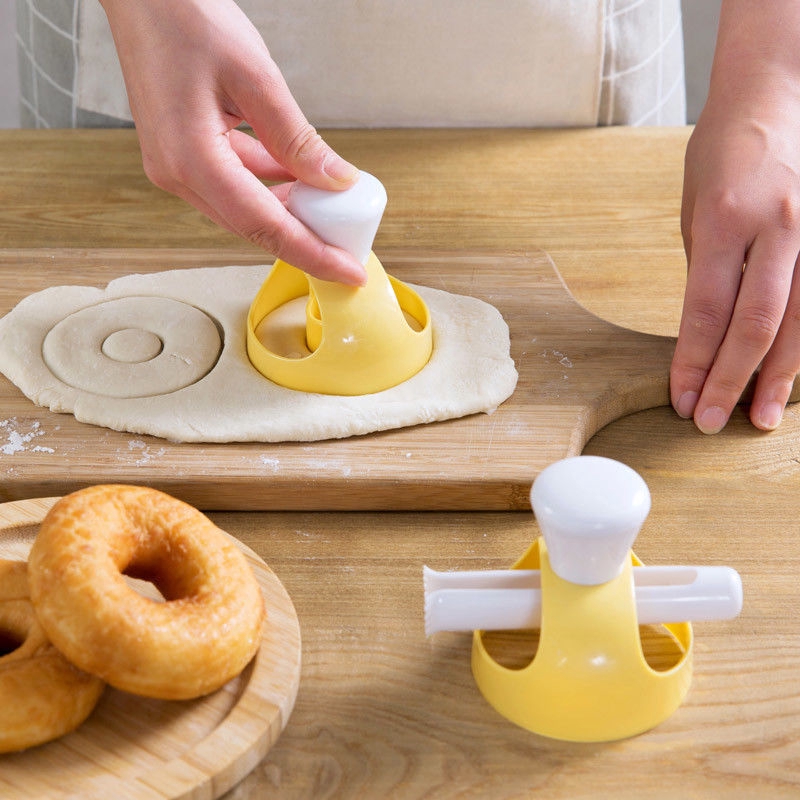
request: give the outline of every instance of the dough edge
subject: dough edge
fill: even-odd
[[[56,412],[72,413],[78,421],[135,434],[148,434],[176,442],[216,443],[233,442],[307,442],[349,437],[493,411],[513,393],[519,375],[510,356],[509,328],[497,308],[479,299],[414,284],[431,311],[435,347],[430,361],[419,373],[398,386],[370,395],[349,397],[297,392],[272,384],[252,367],[246,353],[246,317],[251,303],[271,267],[260,265],[175,269],[157,273],[128,275],[111,281],[104,290],[87,286],[56,286],[28,296],[0,320],[0,371],[36,404]],[[195,306],[216,320],[224,334],[223,348],[215,367],[202,380],[172,393],[140,398],[112,398],[77,390],[58,380],[45,365],[41,355],[43,339],[56,322],[83,307],[130,295],[169,297]]]

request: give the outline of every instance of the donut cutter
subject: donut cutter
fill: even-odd
[[[600,457],[575,457],[554,463],[536,478],[530,497],[542,533],[511,570],[441,573],[425,568],[426,630],[473,630],[472,669],[478,687],[489,703],[505,717],[530,731],[556,739],[581,742],[610,741],[639,734],[661,723],[680,706],[690,687],[692,671],[693,630],[689,620],[727,619],[738,615],[742,605],[741,579],[728,567],[644,567],[630,548],[650,508],[650,494],[640,475],[621,463]],[[533,659],[519,670],[505,666],[492,657],[485,636],[485,630],[539,628],[539,642]],[[639,625],[659,623],[678,657],[663,670],[652,667],[644,656]]]
[[[289,192],[288,208],[324,240],[349,251],[364,264],[368,278],[364,287],[352,287],[312,277],[280,259],[276,261],[250,307],[247,322],[247,352],[252,365],[266,378],[289,389],[339,395],[363,395],[388,389],[415,375],[429,361],[433,344],[431,320],[427,305],[413,289],[387,274],[371,247],[386,201],[385,189],[373,176],[362,172],[355,186],[342,192],[323,191],[297,182]],[[267,345],[259,327],[269,324],[271,314],[301,298],[307,298],[299,323],[302,327],[303,348],[286,354]]]

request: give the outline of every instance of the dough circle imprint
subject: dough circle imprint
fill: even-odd
[[[145,397],[166,394],[196,383],[214,367],[221,351],[222,343],[217,326],[209,316],[192,305],[169,298],[150,296],[131,296],[106,301],[72,313],[57,323],[45,337],[42,350],[45,363],[56,377],[71,387],[109,397]]]
[[[102,485],[80,490],[57,501],[45,518],[29,554],[29,575],[31,596],[44,631],[71,662],[120,689],[136,694],[163,699],[186,699],[209,694],[240,673],[257,651],[261,640],[265,608],[259,586],[240,549],[202,513],[185,503],[153,489],[120,485]],[[126,582],[124,575],[152,582],[165,598],[163,602],[142,596]]]
[[[348,397],[290,390],[265,379],[250,363],[246,348],[248,311],[271,266],[255,265],[170,270],[165,272],[128,275],[112,281],[105,289],[83,286],[54,286],[26,297],[0,320],[0,370],[36,404],[58,412],[70,412],[80,421],[139,434],[150,434],[181,442],[313,441],[346,437],[492,411],[513,393],[518,376],[510,351],[509,329],[498,310],[482,300],[427,287],[414,287],[430,310],[434,344],[429,363],[409,379],[382,392]],[[288,353],[304,356],[302,335],[300,345]],[[186,351],[173,342],[183,335],[187,347]]]
[[[4,642],[0,655],[0,705],[2,720],[0,727],[0,753],[20,750],[50,741],[74,729],[86,719],[94,708],[104,688],[102,680],[81,671],[68,662],[48,640],[38,621],[29,597],[26,562],[0,559],[0,633]]]

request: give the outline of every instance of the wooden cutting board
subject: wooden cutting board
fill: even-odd
[[[580,453],[587,440],[603,425],[632,412],[668,403],[668,373],[674,340],[630,331],[600,320],[575,302],[547,254],[540,252],[518,255],[492,253],[389,251],[378,253],[387,271],[402,280],[481,298],[497,307],[511,327],[511,353],[521,376],[514,395],[494,413],[347,439],[312,443],[176,444],[158,438],[117,432],[76,422],[71,415],[56,414],[35,406],[0,375],[0,500],[57,495],[101,481],[151,485],[206,510],[385,510],[474,509],[501,510],[529,508],[528,491],[537,473],[554,460]],[[183,266],[214,266],[244,262],[223,252],[204,250],[20,250],[0,252],[0,313],[5,313],[26,295],[52,285],[81,284],[103,287],[112,278],[136,272],[152,272]]]
[[[6,800],[108,800],[113,797],[134,800],[209,800],[220,797],[249,773],[277,740],[291,715],[299,685],[301,649],[299,622],[292,602],[278,578],[254,552],[236,539],[261,587],[268,613],[261,649],[242,673],[216,692],[193,701],[165,701],[138,697],[107,687],[89,718],[76,730],[52,742],[17,753],[0,754],[0,796]],[[0,557],[25,560],[40,524],[55,498],[0,504]]]

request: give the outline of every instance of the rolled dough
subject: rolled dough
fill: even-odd
[[[80,421],[137,434],[150,434],[178,442],[310,441],[339,438],[492,411],[514,392],[518,374],[510,357],[509,329],[498,311],[482,300],[419,286],[415,287],[430,309],[435,343],[429,363],[410,380],[377,394],[350,397],[305,393],[280,387],[261,376],[251,365],[246,353],[246,319],[249,307],[270,268],[268,265],[182,269],[144,275],[131,275],[113,281],[104,290],[89,286],[56,286],[26,297],[0,321],[0,369],[33,402],[54,411],[71,413]],[[213,335],[207,325],[211,319],[220,333],[221,344],[201,362],[193,377],[182,378],[177,389],[172,369],[159,379],[152,367],[159,360],[187,361],[187,355],[171,351],[167,300],[192,307],[184,325],[198,325],[197,334],[207,337],[213,350]],[[54,375],[53,361],[43,355],[45,341],[54,329],[69,328],[76,320],[102,318],[106,327],[100,333],[85,333],[73,339],[77,351],[69,356],[69,369]],[[126,357],[125,345],[120,353],[119,340],[153,341],[156,336],[164,345],[151,347],[152,363],[146,348]],[[106,319],[108,310],[115,306],[127,308],[117,324]],[[91,376],[107,367],[115,374],[114,382]],[[181,341],[194,339],[194,327],[182,332]],[[140,298],[133,306],[116,303],[121,298]],[[128,374],[128,396],[118,396]],[[163,314],[153,313],[154,308],[165,306]],[[147,308],[139,318],[134,308]],[[146,387],[136,380],[146,374]]]

